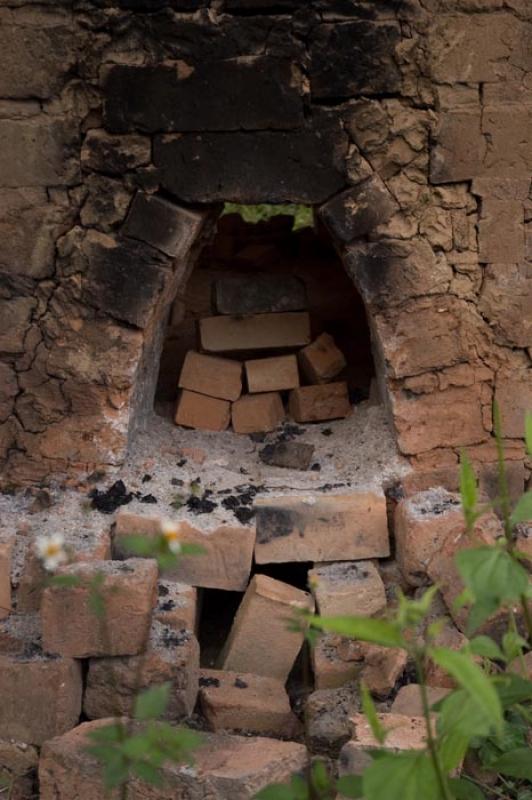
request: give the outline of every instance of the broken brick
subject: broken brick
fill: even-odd
[[[309,422],[316,422],[344,418],[351,414],[351,405],[349,399],[347,386],[346,382],[336,382],[317,386],[306,386],[291,390],[289,398],[289,413],[295,421],[300,423]]]
[[[201,354],[193,351],[188,351],[182,368],[179,380],[179,387],[211,397],[229,401],[235,401],[240,397],[242,390],[242,366],[240,362],[228,359]]]
[[[232,404],[232,422],[233,428],[237,433],[244,434],[273,431],[285,419],[285,413],[280,394],[275,391],[263,394],[251,395],[245,395]]]
[[[333,379],[343,370],[347,363],[343,354],[336,345],[332,336],[324,332],[311,344],[299,351],[298,358],[301,369],[308,381],[313,384],[321,384],[329,382]]]
[[[228,428],[230,420],[230,405],[228,401],[210,397],[183,389],[178,400],[175,418],[176,424],[191,428],[212,431],[222,431]]]

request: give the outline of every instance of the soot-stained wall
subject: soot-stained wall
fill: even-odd
[[[210,235],[223,200],[246,203],[291,201],[312,204],[334,239],[347,270],[363,297],[372,329],[376,358],[401,451],[412,459],[418,485],[454,481],[459,448],[465,448],[488,480],[494,465],[491,404],[495,396],[501,407],[514,488],[522,486],[526,473],[522,435],[524,410],[532,405],[530,371],[532,104],[532,8],[527,0],[135,0],[0,0],[0,233],[0,465],[4,485],[61,481],[121,463],[134,432],[151,405],[165,321],[173,298],[193,267],[195,255]]]

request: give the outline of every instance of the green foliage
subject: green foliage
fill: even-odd
[[[477,498],[478,494],[476,477],[470,461],[463,451],[460,461],[460,469],[459,482],[463,511],[466,522],[467,529],[471,530],[478,516],[477,507]]]
[[[405,647],[405,642],[400,630],[396,624],[384,620],[353,616],[323,617],[314,616],[309,618],[309,623],[311,627],[339,634],[346,637],[390,647]]]
[[[441,795],[435,770],[430,758],[424,751],[411,751],[397,754],[387,754],[376,760],[365,770],[363,777],[363,788],[365,800],[421,800],[441,800]]]
[[[256,800],[335,800],[337,784],[329,775],[323,762],[316,760],[305,778],[299,775],[292,776],[290,784],[272,784],[259,791],[255,796]],[[356,797],[361,795],[347,794],[348,797]],[[349,790],[349,784],[346,785]]]
[[[175,567],[182,556],[197,555],[201,555],[206,551],[199,545],[188,543],[182,543],[180,547],[179,553],[173,553],[170,549],[167,539],[163,536],[148,537],[139,535],[132,535],[125,537],[121,540],[126,551],[131,554],[142,557],[150,557],[156,559],[160,570],[166,570]]]
[[[223,215],[233,213],[239,214],[245,222],[256,224],[267,221],[272,218],[279,215],[286,215],[294,217],[293,228],[294,231],[307,227],[313,227],[313,210],[310,206],[291,204],[285,204],[273,205],[269,204],[247,205],[243,205],[235,203],[226,203],[223,211]]]
[[[360,686],[361,694],[361,699],[362,709],[370,725],[373,734],[375,738],[381,745],[384,744],[386,737],[386,731],[379,721],[376,709],[370,693],[365,683],[361,682]]]

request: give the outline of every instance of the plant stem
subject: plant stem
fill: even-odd
[[[424,658],[424,654],[419,652],[415,652],[415,659],[416,671],[420,688],[423,714],[425,721],[427,736],[427,744],[430,756],[440,789],[443,800],[453,800],[446,780],[437,749],[435,740],[433,735],[431,715],[425,678]]]
[[[527,630],[529,642],[529,645],[532,645],[532,617],[526,596],[523,593],[520,598],[523,614]]]

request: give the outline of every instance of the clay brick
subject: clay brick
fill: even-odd
[[[230,421],[230,402],[213,398],[183,389],[180,395],[177,406],[175,420],[177,425],[201,430],[220,431],[226,430]]]
[[[0,620],[4,619],[10,614],[11,608],[11,560],[15,537],[13,536],[5,537],[0,535]]]
[[[201,710],[211,731],[229,730],[238,730],[265,735],[274,735],[289,737],[294,734],[298,726],[297,720],[292,713],[288,696],[282,682],[260,675],[220,670],[205,669],[201,670],[199,682],[199,696]]]
[[[78,658],[119,655],[136,655],[144,649],[149,630],[151,613],[156,599],[157,565],[154,560],[134,558],[124,562],[108,561],[75,564],[58,570],[58,574],[77,577],[81,585],[70,587],[51,586],[44,589],[41,609],[43,637],[43,648],[48,652]],[[101,590],[106,608],[105,625],[99,622],[91,606],[89,582],[100,574],[105,578]]]
[[[171,687],[169,702],[163,718],[170,721],[176,721],[192,713],[197,697],[199,673],[199,645],[193,633],[184,629],[177,631],[154,620],[152,624],[146,651],[138,656],[90,659],[83,707],[88,719],[103,718],[112,715],[131,716],[137,693],[152,686],[169,683]]]
[[[381,178],[374,173],[367,179],[328,200],[326,204],[320,208],[319,215],[336,240],[347,243],[367,235],[377,226],[386,223],[399,207],[393,196]]]
[[[236,614],[231,631],[225,645],[220,660],[223,670],[242,671],[267,676],[285,682],[303,643],[304,638],[303,633],[290,630],[289,625],[296,609],[313,609],[313,604],[310,595],[289,585],[273,579],[267,576],[258,574],[253,577]]]
[[[186,355],[179,380],[179,387],[211,397],[229,401],[235,401],[240,397],[242,390],[242,366],[240,362],[206,355],[190,351]]]
[[[385,498],[383,492],[354,492],[346,495],[305,496],[301,495],[258,498],[255,504],[256,510],[257,540],[255,554],[257,563],[300,561],[319,561],[352,560],[388,557],[389,545]]]
[[[308,307],[307,293],[304,283],[297,277],[293,275],[276,275],[255,272],[251,275],[242,275],[225,277],[214,282],[213,288],[215,309],[220,314],[233,315],[237,316],[242,315],[296,311],[303,310]]]
[[[9,795],[12,800],[33,800],[36,795],[36,776],[39,759],[39,755],[36,748],[25,743],[0,740],[0,780],[4,779],[10,787]]]
[[[375,565],[370,561],[359,561],[355,562],[341,562],[319,566],[309,571],[308,576],[309,586],[314,597],[318,611],[322,616],[353,615],[371,616],[386,608],[386,598],[384,584]]]
[[[320,386],[305,386],[291,391],[289,398],[289,413],[296,422],[316,422],[344,418],[351,413],[351,404],[349,400],[346,382],[336,382]]]
[[[225,734],[204,734],[199,748],[194,751],[194,768],[186,764],[167,764],[163,770],[164,786],[157,788],[157,796],[162,800],[170,800],[181,797],[200,798],[212,797],[218,800],[252,800],[258,791],[273,782],[288,783],[293,774],[303,771],[307,764],[307,751],[303,745],[261,737],[244,737]],[[67,734],[47,742],[43,748],[39,768],[40,794],[41,800],[71,800],[83,785],[84,800],[100,800],[106,794],[99,762],[87,752],[90,732],[109,725],[113,720],[107,719],[82,724]],[[146,782],[133,778],[128,785],[128,797],[132,800],[141,800],[146,797]]]
[[[243,317],[218,316],[201,319],[199,324],[201,347],[208,352],[221,352],[225,351],[242,352],[253,350],[296,347],[308,344],[310,340],[310,318],[308,312],[288,312],[276,314],[259,314]]]
[[[245,367],[249,393],[271,392],[292,389],[299,386],[299,375],[296,355],[286,355],[277,357],[249,360],[245,362]]]
[[[427,568],[430,561],[448,539],[464,532],[465,524],[459,496],[439,488],[417,493],[399,502],[395,511],[395,528],[396,558],[405,579],[413,586],[427,584]]]
[[[341,687],[348,683],[359,679],[363,666],[363,651],[361,643],[335,634],[327,634],[321,635],[311,652],[312,666],[314,676],[315,689],[332,689]]]
[[[160,197],[139,192],[135,196],[122,230],[123,235],[145,242],[171,257],[177,259],[184,259],[199,235],[205,219],[205,214],[183,208]]]
[[[487,197],[482,199],[481,213],[478,230],[479,246],[479,263],[517,263],[523,261],[525,253],[524,218],[523,202],[519,200],[498,200]]]
[[[469,387],[454,387],[427,395],[408,396],[404,391],[392,395],[392,411],[397,434],[398,445],[401,452],[410,455],[421,453],[439,447],[461,447],[482,442],[488,438],[488,434],[484,427],[482,415],[481,390],[480,385],[473,385]]]
[[[275,391],[262,394],[252,395],[245,395],[232,404],[232,423],[234,431],[241,434],[248,434],[258,432],[269,432],[275,430],[285,418],[284,408],[280,394]]]
[[[329,382],[338,375],[346,365],[346,360],[343,354],[336,345],[332,336],[324,332],[312,343],[303,349],[298,353],[298,357],[301,369],[306,378],[313,384],[320,384]]]
[[[435,638],[434,641],[435,646],[442,647],[457,651],[465,647],[468,642],[467,638],[462,634],[448,618],[442,618],[443,628]],[[456,688],[456,683],[452,677],[441,667],[430,659],[426,666],[426,681],[429,686],[445,687],[449,689]]]
[[[184,583],[168,580],[162,580],[158,581],[157,593],[158,597],[156,606],[153,613],[154,619],[166,626],[176,630],[186,629],[192,632],[196,631],[198,612],[198,604],[197,589]]]
[[[359,776],[373,761],[370,755],[370,750],[382,750],[382,746],[373,736],[370,725],[364,714],[357,714],[351,719],[353,730],[353,738],[343,746],[340,756],[340,775],[354,774]],[[425,721],[423,717],[413,717],[392,713],[385,714],[381,713],[378,717],[381,724],[388,733],[384,747],[389,751],[397,753],[404,751],[426,749],[426,732]]]
[[[207,588],[215,588],[233,591],[244,591],[249,581],[255,541],[255,528],[244,525],[214,525],[202,528],[184,520],[178,522],[178,536],[184,542],[200,545],[205,553],[201,555],[181,556],[176,567],[168,571],[168,577],[189,585]],[[143,525],[138,524],[139,515],[121,511],[117,516],[113,549],[115,557],[122,558],[128,554],[123,538],[136,534],[157,536],[161,533],[161,518],[146,516]]]
[[[32,657],[20,655],[0,655],[0,729],[4,738],[21,741],[35,745],[40,745],[51,737],[59,735],[71,729],[78,722],[81,711],[82,689],[81,665],[71,658],[50,658],[39,654]]]
[[[497,374],[495,393],[495,399],[499,406],[504,435],[513,438],[523,438],[525,429],[525,414],[532,409],[532,371],[529,370],[521,373],[515,372],[508,374],[501,371]]]
[[[423,706],[420,691],[420,685],[411,683],[401,687],[398,692],[390,708],[391,713],[403,715],[409,717],[423,717]],[[449,693],[449,689],[444,687],[428,686],[427,691],[429,706],[434,705]]]
[[[407,656],[406,651],[395,648],[388,648],[370,644],[362,644],[364,663],[360,676],[372,693],[380,697],[385,697],[390,694],[403,673],[407,663]]]

